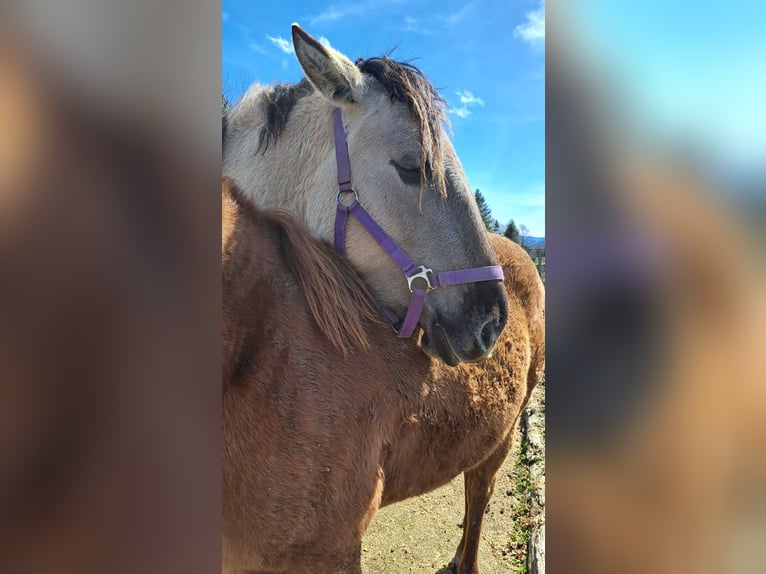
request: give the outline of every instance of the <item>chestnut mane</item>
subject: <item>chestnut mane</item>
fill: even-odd
[[[330,246],[312,236],[306,225],[290,212],[280,209],[262,209],[256,206],[228,180],[224,180],[222,188],[224,202],[229,201],[234,207],[235,224],[240,235],[238,242],[244,249],[254,249],[254,243],[261,249],[271,249],[280,254],[280,259],[293,277],[304,296],[306,305],[321,331],[337,349],[345,355],[353,348],[367,349],[370,345],[368,338],[369,325],[384,322],[368,288],[351,265],[337,254]],[[238,265],[238,258],[233,254],[229,258],[232,265]]]

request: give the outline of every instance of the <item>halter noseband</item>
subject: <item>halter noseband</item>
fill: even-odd
[[[333,114],[336,158],[338,177],[338,189],[334,236],[335,249],[340,255],[345,256],[345,230],[349,214],[353,215],[361,225],[365,227],[372,237],[400,268],[405,275],[411,294],[410,304],[404,319],[398,329],[394,328],[399,338],[409,338],[417,326],[424,304],[426,294],[431,290],[445,286],[504,279],[502,267],[498,265],[481,267],[456,271],[436,272],[422,265],[416,265],[409,258],[360,204],[358,193],[352,186],[349,155],[340,107],[335,107]],[[343,193],[353,193],[353,199],[347,206],[340,201]],[[396,323],[400,319],[392,312],[385,309],[383,311],[389,321]],[[413,287],[413,283],[420,278],[425,284],[425,289]]]

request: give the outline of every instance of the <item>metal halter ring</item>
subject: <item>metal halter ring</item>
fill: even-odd
[[[423,279],[426,283],[426,291],[429,291],[433,289],[433,287],[430,281],[428,274],[433,274],[433,270],[422,265],[418,267],[419,271],[418,272],[406,277],[408,283],[408,287],[411,293],[413,291],[412,284],[414,280],[419,278]]]
[[[353,193],[354,197],[354,200],[359,201],[359,197],[357,191],[352,188],[348,190],[339,191],[337,194],[336,199],[336,203],[341,204],[341,199],[340,201],[341,194],[346,193]]]

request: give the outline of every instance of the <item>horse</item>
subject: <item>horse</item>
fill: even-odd
[[[338,230],[332,230],[336,204],[350,201],[351,192],[403,253],[437,273],[496,266],[496,260],[465,173],[446,133],[446,103],[418,68],[386,57],[357,60],[356,65],[341,53],[322,44],[294,23],[292,30],[294,51],[306,77],[297,84],[266,87],[254,84],[222,120],[223,172],[261,207],[280,207],[298,215],[318,238],[331,241]],[[476,281],[429,292],[419,322],[425,333],[421,347],[426,353],[451,365],[485,359],[490,353],[506,321],[506,295],[499,281]],[[344,237],[347,243],[346,255],[371,289],[378,303],[398,319],[405,316],[411,291],[395,264],[356,219],[350,218]],[[341,160],[337,159],[333,141],[347,137],[349,180],[340,182]],[[335,112],[341,116],[339,130],[332,125]]]
[[[544,368],[544,315],[542,285],[530,258],[506,238],[490,236],[503,267],[509,304],[509,319],[492,355],[480,365],[462,364],[454,369],[424,354],[417,340],[396,338],[380,317],[370,292],[349,262],[311,234],[310,230],[285,210],[260,209],[226,179],[222,187],[223,347],[223,571],[290,572],[360,572],[361,538],[377,508],[430,491],[465,471],[466,507],[463,536],[454,558],[461,574],[478,572],[477,555],[482,516],[492,493],[495,474],[509,451],[515,424]]]

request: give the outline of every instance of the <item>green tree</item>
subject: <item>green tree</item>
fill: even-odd
[[[477,205],[483,221],[488,231],[495,233],[499,233],[500,229],[500,226],[498,221],[492,217],[491,209],[478,188],[474,194]]]
[[[514,221],[515,220],[511,220],[507,225],[504,232],[504,236],[520,245],[520,235],[519,230]]]

